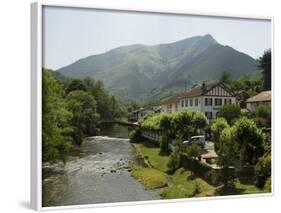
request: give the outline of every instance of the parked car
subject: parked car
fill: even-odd
[[[182,145],[184,148],[190,145],[195,144],[201,147],[202,148],[206,147],[205,146],[205,136],[203,135],[200,135],[196,136],[192,136],[190,139],[190,140],[183,141],[182,144]]]
[[[202,149],[204,148],[206,143],[205,138],[205,136],[203,135],[200,135],[196,136],[192,136],[190,139],[190,140],[183,141],[180,145],[180,150],[184,152],[185,151],[186,151],[187,146],[194,144],[195,144],[202,148]],[[175,144],[174,143],[170,143],[169,142],[168,147],[170,151],[174,151],[175,148]]]

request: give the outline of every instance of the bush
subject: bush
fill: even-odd
[[[269,177],[266,181],[264,188],[264,191],[267,192],[271,192],[271,177]]]
[[[257,164],[256,165],[255,169],[256,177],[256,186],[260,188],[263,188],[265,185],[266,181],[270,176],[271,178],[271,157],[269,154],[264,156],[259,159]]]
[[[199,161],[189,157],[187,154],[182,154],[181,157],[181,166],[182,166],[186,169],[191,171],[194,174],[205,180],[207,182],[212,185],[218,185],[222,182],[220,180],[219,173],[214,169],[213,169],[207,165]]]
[[[169,152],[168,143],[168,141],[169,143],[168,138],[166,134],[163,134],[160,139],[160,154],[167,154]]]
[[[170,156],[169,159],[168,164],[167,162],[168,173],[172,173],[177,169],[180,167],[181,159],[181,157],[179,152],[179,148],[177,145],[174,150]]]
[[[137,129],[130,131],[129,136],[131,142],[137,142],[141,140],[141,133],[140,129]]]
[[[200,156],[200,153],[201,150],[198,145],[194,144],[191,144],[193,145],[187,147],[187,154],[188,156],[196,159],[196,158],[200,158],[201,154]]]
[[[202,191],[201,190],[200,183],[197,181],[195,181],[195,183],[194,188],[192,193],[192,197],[196,196],[196,195],[201,193]]]

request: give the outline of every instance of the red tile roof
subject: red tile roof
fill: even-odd
[[[209,91],[215,87],[219,85],[225,88],[225,87],[226,86],[221,83],[215,82],[217,83],[212,83],[204,85],[206,86],[198,85],[192,88],[188,91],[181,93],[175,95],[166,100],[165,100],[161,103],[166,104],[173,103],[180,100],[181,98],[188,97],[196,97],[201,96],[205,94]]]

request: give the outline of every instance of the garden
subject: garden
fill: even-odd
[[[239,105],[231,104],[233,105],[225,105],[219,112],[219,117],[211,124],[209,124],[204,114],[199,112],[191,112],[186,110],[179,112],[168,114],[164,113],[148,116],[140,122],[140,128],[131,132],[130,136],[132,143],[143,162],[142,164],[131,162],[132,176],[135,178],[148,189],[158,189],[161,197],[165,199],[229,195],[237,195],[263,193],[271,192],[271,143],[268,131],[263,130],[270,128],[270,124],[267,119],[270,118],[270,110],[263,106],[258,107],[255,111],[246,113],[240,109]],[[215,169],[210,167],[201,161],[201,148],[196,145],[189,146],[187,149],[181,149],[181,141],[190,139],[193,135],[203,134],[208,128],[211,132],[212,140],[217,157],[216,162],[218,167]],[[152,142],[142,137],[141,134],[142,129],[161,132],[159,143]],[[174,144],[175,148],[172,152],[169,148],[169,144]]]

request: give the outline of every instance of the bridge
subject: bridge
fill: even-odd
[[[99,126],[101,124],[117,124],[130,127],[137,128],[140,126],[136,123],[128,122],[129,121],[115,120],[102,120],[99,122]]]

